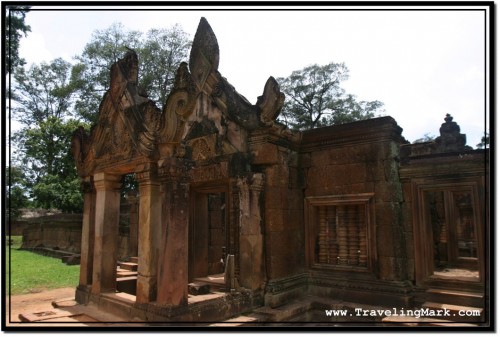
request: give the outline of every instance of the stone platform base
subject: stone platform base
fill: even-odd
[[[89,288],[78,287],[75,296],[76,301],[81,304],[91,304],[96,305],[99,309],[121,317],[123,321],[130,322],[167,323],[186,322],[207,323],[220,322],[234,316],[249,312],[263,305],[264,300],[261,294],[245,290],[234,292],[214,292],[197,296],[189,295],[188,304],[183,306],[160,306],[153,302],[145,304],[136,303],[136,296],[121,292],[105,293],[97,295],[91,294]]]

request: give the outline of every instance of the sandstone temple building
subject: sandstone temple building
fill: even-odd
[[[162,112],[138,85],[138,57],[132,50],[112,66],[110,86],[100,105],[98,121],[88,135],[82,128],[74,132],[72,147],[84,193],[80,278],[76,293],[77,301],[84,304],[92,302],[107,310],[122,315],[126,321],[173,322],[219,322],[237,317],[260,322],[314,320],[315,312],[335,308],[434,308],[444,304],[457,311],[462,307],[481,314],[474,317],[454,317],[455,321],[479,324],[489,321],[489,191],[488,150],[474,150],[465,145],[465,137],[451,115],[446,115],[436,141],[409,145],[393,117],[384,117],[301,132],[291,131],[277,121],[285,97],[273,77],[269,78],[255,104],[249,102],[218,72],[219,48],[215,35],[206,20],[202,17],[194,39],[188,63],[179,65],[174,86]],[[134,174],[138,184],[137,227],[129,232],[137,253],[127,261],[118,261],[120,202],[123,176]],[[369,319],[390,323],[390,318],[352,318],[358,321]]]

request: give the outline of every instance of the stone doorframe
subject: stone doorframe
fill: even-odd
[[[103,172],[98,172],[89,177],[83,179],[84,201],[84,209],[82,231],[82,244],[79,289],[90,288],[93,295],[116,291],[116,266],[117,262],[120,207],[120,194],[122,174],[111,174]],[[156,299],[157,286],[158,252],[160,244],[160,220],[161,214],[160,185],[157,175],[156,164],[148,163],[136,167],[136,177],[139,184],[139,212],[138,273],[136,299],[138,303],[147,303]]]
[[[414,203],[413,208],[413,225],[415,249],[415,279],[418,286],[424,285],[434,273],[434,258],[433,235],[431,225],[426,219],[425,192],[432,191],[444,191],[467,190],[471,192],[474,215],[474,221],[476,225],[479,276],[479,282],[484,282],[485,278],[485,245],[484,210],[480,208],[479,191],[480,182],[475,179],[464,179],[457,183],[455,179],[427,179],[413,179],[411,184]]]

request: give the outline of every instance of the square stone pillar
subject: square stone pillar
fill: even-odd
[[[188,293],[188,231],[189,225],[188,221],[189,201],[189,183],[183,182],[178,178],[169,178],[169,181],[163,184],[163,206],[162,227],[163,227],[161,244],[162,250],[161,260],[159,262],[158,290],[157,303],[161,305],[187,305]]]
[[[157,178],[157,170],[155,165],[148,165],[141,167],[136,174],[136,178],[139,183],[139,206],[138,253],[138,274],[136,296],[137,303],[148,303],[156,300],[157,292],[157,279],[158,261],[161,233],[161,213],[160,184]]]
[[[119,232],[120,198],[121,177],[104,173],[96,173],[94,176],[94,184],[96,192],[95,203],[95,230],[94,253],[92,293],[95,294],[114,291],[116,288],[116,277],[118,246]]]
[[[82,187],[84,195],[84,205],[82,225],[81,248],[80,276],[79,285],[84,286],[91,285],[92,283],[93,260],[94,252],[95,217],[95,191],[92,177],[85,177],[82,182]]]
[[[266,279],[265,266],[265,259],[263,251],[264,243],[262,229],[261,205],[260,200],[264,182],[264,178],[263,174],[255,173],[251,177],[238,179],[238,184],[240,204],[240,235],[239,239],[240,243],[240,285],[248,289],[255,290],[260,289],[265,283]]]

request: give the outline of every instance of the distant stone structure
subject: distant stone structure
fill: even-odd
[[[394,118],[385,117],[300,132],[291,131],[276,121],[285,98],[274,78],[269,78],[255,104],[249,102],[218,72],[219,48],[215,35],[206,20],[202,17],[194,39],[189,62],[179,65],[174,86],[161,112],[138,85],[138,61],[135,52],[129,52],[111,68],[111,83],[99,109],[99,119],[88,136],[83,129],[76,130],[73,137],[73,151],[84,192],[80,279],[75,298],[81,303],[93,302],[130,320],[137,319],[153,322],[219,321],[250,312],[252,319],[260,321],[287,320],[308,310],[368,305],[391,308],[408,308],[439,303],[465,303],[482,311],[478,320],[487,319],[489,247],[486,239],[489,233],[488,202],[488,150],[473,150],[467,147],[456,123],[448,115],[436,142],[423,144],[408,144]],[[139,185],[137,228],[129,231],[137,240],[137,257],[117,268],[120,187],[121,177],[134,172]],[[467,271],[469,276],[456,279],[457,270]]]

